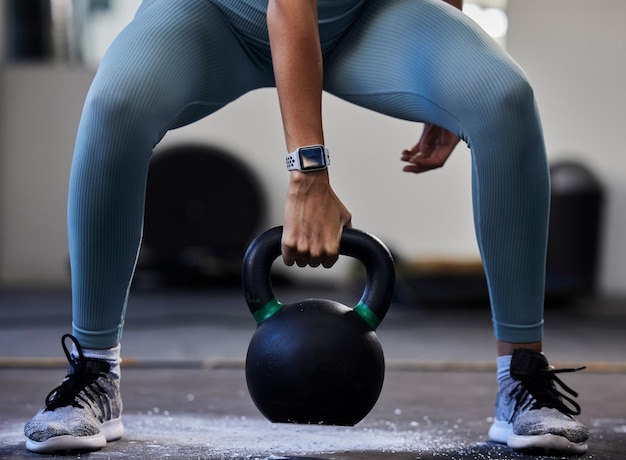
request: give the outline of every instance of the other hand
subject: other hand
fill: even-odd
[[[430,124],[425,124],[421,137],[418,143],[410,149],[405,149],[402,153],[401,160],[410,163],[402,169],[406,172],[419,173],[442,167],[461,139],[453,133],[443,128]]]

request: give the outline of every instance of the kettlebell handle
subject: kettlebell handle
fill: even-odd
[[[340,254],[355,258],[363,264],[367,272],[366,285],[360,300],[354,309],[368,324],[372,330],[376,329],[386,314],[392,299],[395,281],[395,266],[390,252],[384,244],[375,236],[354,228],[344,228],[340,242]],[[274,261],[281,253],[282,226],[277,226],[262,233],[251,242],[244,256],[242,272],[242,280],[245,298],[251,312],[258,325],[269,318],[283,306],[274,293],[271,280],[271,268]]]

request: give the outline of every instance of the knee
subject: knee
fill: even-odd
[[[490,79],[488,84],[483,83],[482,89],[474,91],[473,106],[468,108],[463,126],[465,130],[463,136],[471,147],[474,158],[482,165],[486,160],[492,165],[496,163],[502,165],[501,173],[506,170],[517,175],[522,171],[533,171],[533,174],[544,173],[547,169],[547,164],[543,131],[532,85],[521,71],[511,71],[507,74],[495,79]]]
[[[100,84],[96,80],[90,90],[85,101],[84,110],[84,114],[97,121],[99,125],[106,124],[106,125],[127,126],[135,124],[140,120],[146,120],[148,110],[147,95],[141,95],[135,86],[118,80],[118,84],[110,83]]]
[[[483,101],[489,106],[484,109],[499,119],[506,119],[511,117],[524,119],[528,121],[538,119],[538,115],[536,109],[535,97],[533,88],[524,73],[516,69],[505,73],[501,73],[492,83],[487,91],[483,93],[484,95]]]
[[[165,133],[164,124],[159,117],[158,110],[146,93],[140,93],[128,86],[117,86],[93,84],[85,100],[76,142],[76,152],[82,152],[92,158],[98,158],[102,161],[118,164],[121,158],[145,158],[149,157],[154,147]],[[134,155],[126,155],[132,151]]]
[[[540,155],[544,152],[542,127],[533,88],[524,73],[514,68],[505,73],[500,71],[495,78],[492,74],[477,87],[474,87],[473,94],[464,114],[463,124],[465,131],[464,135],[472,147],[490,150],[497,146],[501,150],[509,151],[509,157],[515,154],[519,157],[520,161],[531,152],[535,152]]]

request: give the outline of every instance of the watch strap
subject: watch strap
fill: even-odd
[[[286,155],[286,164],[288,171],[298,170],[303,171],[310,171],[324,169],[330,165],[330,158],[328,149],[323,145],[319,144],[317,145],[303,146],[299,147],[295,150]],[[318,168],[312,169],[304,169],[301,163],[300,158],[300,151],[303,149],[315,148],[316,147],[321,148],[323,152],[324,160],[324,165]]]

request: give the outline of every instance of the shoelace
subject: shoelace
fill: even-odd
[[[67,359],[72,369],[60,385],[53,389],[47,396],[45,400],[46,410],[51,411],[57,408],[66,406],[83,407],[80,402],[80,393],[88,386],[94,383],[101,376],[106,376],[106,370],[97,366],[87,366],[88,360],[84,356],[82,348],[76,338],[69,334],[65,334],[61,340],[63,349]],[[77,357],[72,356],[66,345],[66,339],[70,339],[76,348],[78,355]]]
[[[541,370],[534,375],[526,377],[520,380],[520,384],[512,396],[516,399],[516,404],[509,422],[511,422],[519,410],[529,407],[532,409],[549,408],[554,408],[565,414],[572,415],[578,415],[582,412],[580,406],[574,399],[558,390],[556,383],[567,393],[573,397],[578,397],[578,393],[576,392],[559,379],[555,374],[573,372],[579,371],[586,368],[584,366],[577,368],[558,369],[550,368]],[[564,400],[569,403],[571,407],[566,404]]]

